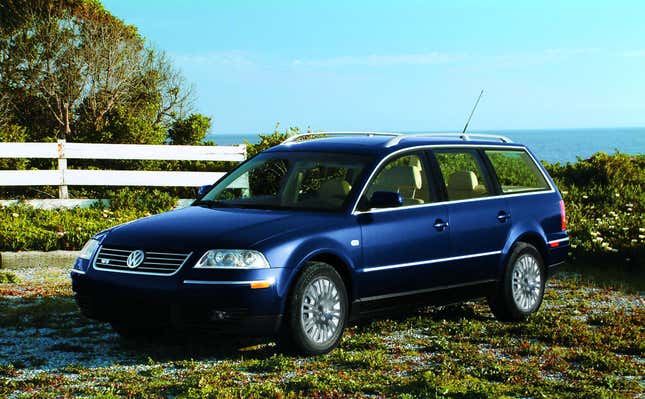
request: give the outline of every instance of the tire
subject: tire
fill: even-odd
[[[348,307],[348,300],[346,288],[342,278],[331,265],[321,262],[309,262],[304,267],[303,271],[296,282],[288,299],[285,311],[285,318],[277,342],[283,351],[305,355],[318,355],[327,353],[334,349],[340,341],[347,321]],[[319,299],[322,299],[321,308],[318,307]]]
[[[529,315],[538,311],[543,299],[546,277],[543,258],[540,253],[533,245],[523,242],[518,242],[511,251],[504,272],[503,280],[499,284],[488,300],[491,311],[499,321],[524,321]]]

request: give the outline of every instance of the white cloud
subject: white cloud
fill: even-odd
[[[436,52],[418,53],[403,54],[381,55],[376,54],[356,56],[343,56],[319,59],[311,59],[307,60],[299,59],[295,59],[292,64],[298,66],[325,67],[360,66],[366,66],[375,67],[399,65],[423,65],[449,63],[465,59],[467,56],[463,54],[444,53]]]
[[[629,50],[631,51],[626,51],[622,53],[623,56],[630,57],[641,57],[645,56],[645,50]]]
[[[250,56],[244,52],[240,51],[227,51],[223,52],[217,52],[172,54],[172,57],[179,63],[183,65],[198,65],[202,66],[215,65],[223,65],[236,66],[251,65],[255,63]]]
[[[485,56],[481,56],[480,60],[486,62],[490,62],[497,66],[506,68],[525,67],[530,67],[565,60],[596,55],[605,53],[604,50],[597,48],[552,48],[548,49],[505,54]]]
[[[318,59],[296,59],[291,62],[294,66],[327,67],[362,66],[373,67],[383,67],[399,65],[426,65],[451,63],[468,61],[481,62],[492,62],[499,65],[508,66],[517,66],[531,64],[538,64],[566,58],[595,55],[601,53],[602,49],[594,48],[551,48],[542,50],[506,54],[490,55],[479,54],[431,52],[427,53],[381,54],[350,56],[342,56]]]
[[[546,49],[543,53],[548,56],[565,57],[571,56],[586,55],[595,54],[601,51],[599,48],[554,48],[550,49]]]

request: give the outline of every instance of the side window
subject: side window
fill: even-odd
[[[500,184],[503,193],[511,193],[531,191],[536,191],[548,189],[548,185],[544,177],[537,166],[527,152],[519,150],[486,150],[485,153],[490,161],[494,169]]]
[[[428,183],[427,172],[419,154],[414,153],[396,158],[385,165],[368,185],[365,200],[369,199],[374,192],[379,191],[391,191],[400,193],[404,200],[403,206],[416,205],[432,202],[431,191]]]
[[[471,150],[456,150],[448,149],[446,150],[434,150],[433,152],[438,163],[442,174],[448,196],[448,200],[456,200],[469,199],[490,196],[492,192],[486,181],[480,162],[478,162],[477,153]]]

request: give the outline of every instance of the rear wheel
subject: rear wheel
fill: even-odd
[[[497,319],[504,321],[519,321],[524,320],[531,314],[537,312],[542,303],[546,278],[544,265],[542,257],[538,250],[531,244],[520,242],[513,247],[506,266],[503,280],[499,284],[496,290],[488,299],[491,310]]]
[[[287,304],[286,316],[279,339],[280,345],[286,350],[309,355],[316,355],[329,352],[337,346],[341,338],[346,324],[348,304],[347,294],[344,282],[338,273],[331,265],[321,262],[308,262],[296,283]]]

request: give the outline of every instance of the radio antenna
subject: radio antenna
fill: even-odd
[[[484,90],[482,89],[477,99],[471,112],[469,116],[462,132],[462,134],[466,133],[468,127],[472,117],[475,111],[482,96],[483,96]]]

